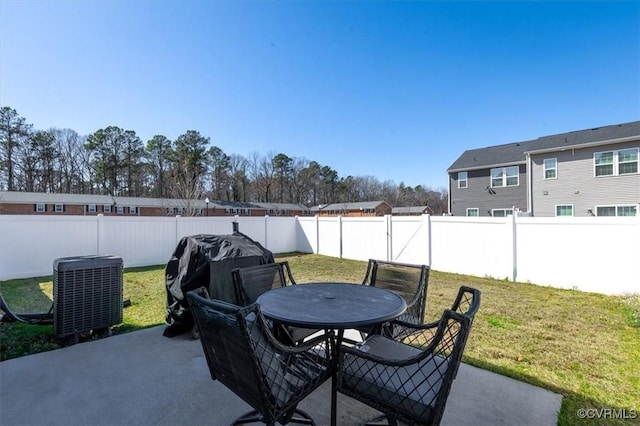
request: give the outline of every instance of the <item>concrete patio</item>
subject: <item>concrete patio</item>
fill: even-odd
[[[227,425],[250,408],[218,382],[211,381],[200,343],[186,334],[170,339],[162,335],[164,327],[160,326],[7,361],[0,362],[0,425]],[[533,426],[556,425],[562,397],[544,389],[466,365],[462,365],[449,397],[442,425],[506,425]],[[377,412],[339,393],[337,413],[339,425],[355,425],[375,416]],[[327,425],[329,420],[330,382],[326,383],[299,406],[311,414],[318,425]]]

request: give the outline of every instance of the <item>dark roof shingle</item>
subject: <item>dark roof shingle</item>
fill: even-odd
[[[478,169],[496,166],[514,164],[524,164],[527,152],[542,150],[569,148],[601,141],[606,141],[629,137],[640,136],[640,121],[619,124],[541,137],[534,140],[499,145],[465,151],[448,169],[449,173],[458,171]]]

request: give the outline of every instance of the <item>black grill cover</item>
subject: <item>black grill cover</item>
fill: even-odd
[[[238,231],[230,235],[208,235],[204,234],[183,237],[177,246],[165,269],[165,275],[167,295],[167,310],[166,321],[168,325],[163,335],[170,337],[192,330],[194,325],[193,318],[189,310],[186,292],[203,286],[207,287],[211,298],[238,304],[236,298],[231,275],[231,269],[274,262],[273,254],[259,243]]]

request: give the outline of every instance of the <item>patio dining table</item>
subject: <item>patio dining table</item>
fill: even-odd
[[[336,344],[338,351],[342,343],[345,329],[361,328],[377,325],[396,318],[406,310],[406,303],[403,298],[385,289],[359,284],[332,282],[300,284],[273,289],[261,295],[257,300],[264,316],[279,323],[297,327],[316,329],[336,330]],[[331,389],[331,424],[336,426],[337,370],[334,368]]]

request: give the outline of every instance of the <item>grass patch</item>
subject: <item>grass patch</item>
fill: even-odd
[[[428,320],[437,318],[453,301],[459,286],[465,284],[482,290],[482,301],[466,347],[464,362],[554,391],[564,396],[558,419],[558,425],[595,425],[640,424],[640,295],[611,296],[482,278],[431,271],[428,290],[427,311]],[[124,279],[124,297],[130,299],[132,305],[124,309],[124,322],[113,330],[116,334],[164,324],[165,306],[164,265],[144,268],[126,269]],[[306,282],[331,280],[361,283],[366,269],[366,262],[295,253],[277,255],[278,260],[288,260],[297,282]],[[57,348],[52,327],[2,323],[0,327],[0,354],[3,360]],[[13,280],[0,283],[0,289],[11,308],[18,313],[46,312],[51,304],[51,276],[39,279]],[[635,410],[637,419],[579,419],[578,409],[590,409]]]

